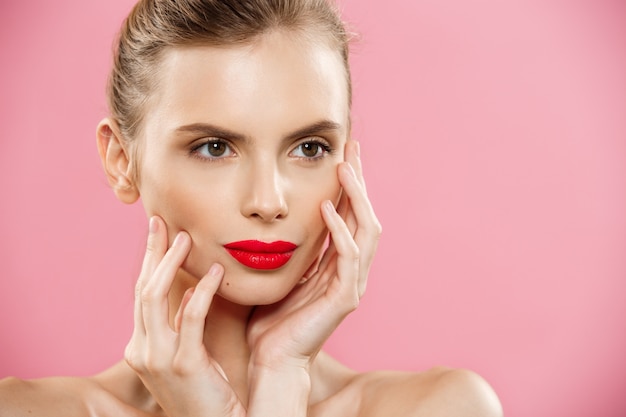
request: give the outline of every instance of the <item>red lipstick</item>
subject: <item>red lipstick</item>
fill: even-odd
[[[240,263],[250,268],[262,270],[270,270],[280,268],[288,262],[297,246],[291,242],[277,241],[269,243],[253,240],[246,240],[229,243],[224,246],[231,256],[232,256]]]

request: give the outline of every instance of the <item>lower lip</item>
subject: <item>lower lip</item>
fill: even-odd
[[[250,252],[234,249],[227,249],[230,255],[242,264],[252,269],[269,270],[277,269],[285,265],[289,260],[293,254],[293,251],[281,253],[270,253]]]

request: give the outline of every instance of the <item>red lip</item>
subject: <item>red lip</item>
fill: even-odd
[[[288,262],[297,246],[291,242],[277,241],[269,243],[253,240],[247,240],[228,243],[224,246],[231,256],[232,256],[240,263],[250,268],[264,270],[270,270],[280,268]]]

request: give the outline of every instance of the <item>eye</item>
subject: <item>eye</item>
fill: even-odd
[[[192,154],[201,158],[208,159],[219,159],[228,157],[234,155],[234,153],[231,147],[226,141],[218,139],[211,139],[199,145],[192,149]]]
[[[319,141],[309,140],[298,145],[289,155],[293,156],[306,159],[318,159],[333,151],[328,145]]]

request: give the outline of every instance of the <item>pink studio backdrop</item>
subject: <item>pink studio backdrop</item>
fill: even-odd
[[[385,230],[362,307],[329,340],[327,350],[358,370],[385,368],[422,370],[437,364],[474,369],[490,381],[502,399],[507,417],[626,416],[626,68],[626,5],[620,1],[586,1],[344,0],[341,6],[362,37],[354,49],[354,136],[361,140],[370,194]],[[120,359],[132,327],[132,291],[142,255],[146,222],[140,206],[123,206],[106,186],[97,155],[94,134],[96,123],[105,115],[104,84],[109,66],[112,38],[133,0],[99,1],[63,0],[52,2],[0,2],[0,132],[0,376],[90,375]]]

